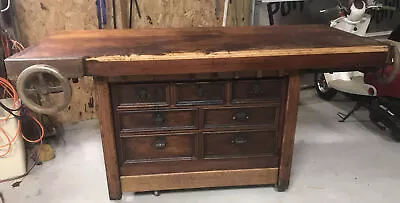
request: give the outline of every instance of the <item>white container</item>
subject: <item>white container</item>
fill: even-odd
[[[11,150],[9,154],[5,157],[0,159],[0,180],[2,180],[22,175],[26,172],[26,157],[23,139],[21,135],[18,135],[15,141],[11,146]],[[16,122],[18,121],[15,117],[11,115],[7,121],[1,121],[0,126],[6,132],[7,136],[11,139],[16,135],[18,123]],[[13,100],[11,99],[0,99],[2,103],[11,108]],[[4,109],[0,107],[0,119],[4,118],[9,114]],[[8,143],[7,139],[2,135],[0,135],[0,146]],[[4,154],[8,147],[0,149],[0,154]]]

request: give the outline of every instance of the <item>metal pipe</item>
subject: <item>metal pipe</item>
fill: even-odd
[[[222,26],[225,27],[227,23],[227,17],[228,13],[229,1],[231,0],[225,0],[224,7],[224,9],[223,22]]]
[[[252,5],[251,20],[251,24],[253,27],[254,23],[255,13],[256,0],[252,0]]]

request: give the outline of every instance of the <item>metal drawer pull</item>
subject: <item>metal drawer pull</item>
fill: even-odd
[[[197,86],[196,91],[196,95],[201,98],[206,96],[207,94],[202,86]]]
[[[246,144],[248,141],[245,136],[240,135],[236,135],[232,141],[233,144]]]
[[[147,100],[149,98],[149,94],[147,89],[143,88],[139,90],[138,93],[137,98],[140,100]]]
[[[250,94],[256,96],[262,96],[264,92],[263,91],[261,85],[262,84],[256,83],[253,85],[253,87],[250,93]]]
[[[240,121],[244,121],[248,119],[249,119],[249,115],[247,113],[243,112],[239,112],[235,114],[234,115],[232,118],[233,120]]]
[[[153,114],[153,120],[154,124],[159,125],[161,125],[165,123],[165,119],[163,114],[159,112],[157,112]]]
[[[159,149],[163,149],[167,147],[167,143],[165,138],[161,137],[157,137],[155,141],[154,141],[152,145],[154,147],[152,148]]]

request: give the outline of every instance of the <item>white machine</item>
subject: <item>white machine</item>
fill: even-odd
[[[358,95],[367,96],[376,96],[377,91],[374,86],[364,83],[364,74],[358,71],[352,71],[348,72],[341,72],[317,74],[315,80],[316,90],[320,97],[326,100],[330,100],[336,95],[337,91]],[[331,22],[330,26],[337,29],[360,36],[365,36],[371,20],[371,16],[365,12],[369,9],[389,9],[391,8],[380,5],[376,5],[375,3],[368,5],[365,1],[359,0],[352,3],[349,9],[341,5],[337,6],[344,15],[332,21]],[[396,76],[399,70],[399,65],[400,45],[396,42],[388,40],[384,40],[382,41],[396,47],[394,50],[396,56],[394,58],[394,65],[390,75],[381,79],[381,83],[390,83]],[[322,10],[322,13],[329,11],[327,10]]]
[[[4,157],[0,157],[0,180],[5,180],[14,177],[20,176],[26,173],[26,158],[23,138],[19,135],[16,135],[18,127],[17,120],[14,116],[10,115],[9,119],[4,119],[10,114],[2,108],[0,108],[0,126],[5,132],[5,136],[3,133],[0,137],[0,146],[4,145],[8,143],[6,136],[11,140],[16,136],[15,141],[11,145],[9,153]],[[13,99],[1,99],[0,101],[4,104],[8,106],[12,106]],[[0,149],[0,154],[4,154],[8,150],[8,146]]]

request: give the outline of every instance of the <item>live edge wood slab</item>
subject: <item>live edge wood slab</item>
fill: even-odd
[[[375,68],[385,65],[389,48],[384,44],[319,25],[296,26],[201,28],[117,30],[99,30],[63,32],[50,36],[6,60],[8,77],[14,80],[23,69],[35,64],[46,64],[54,66],[66,77],[71,78],[85,75],[94,76],[97,96],[98,115],[100,122],[109,193],[111,199],[121,199],[122,192],[229,186],[275,184],[279,192],[288,189],[294,143],[300,86],[300,72],[308,70],[338,70]]]

